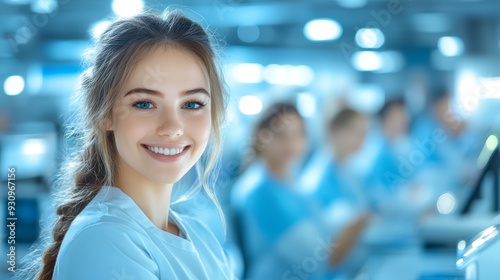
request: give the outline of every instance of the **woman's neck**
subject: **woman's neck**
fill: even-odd
[[[137,172],[123,161],[119,161],[117,168],[115,180],[115,186],[119,188],[125,193],[130,196],[139,207],[156,227],[162,230],[178,235],[178,228],[174,225],[168,222],[170,204],[173,184],[160,184],[152,181]]]

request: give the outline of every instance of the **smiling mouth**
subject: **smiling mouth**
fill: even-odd
[[[143,145],[143,147],[156,154],[169,156],[173,156],[181,154],[184,150],[188,148],[189,146],[178,147],[174,148],[164,148],[160,147]]]

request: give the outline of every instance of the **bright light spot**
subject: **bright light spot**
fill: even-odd
[[[456,200],[455,196],[451,193],[443,193],[438,199],[437,204],[437,208],[440,214],[449,214],[454,211],[454,210],[456,206]]]
[[[462,258],[461,257],[458,261],[457,259],[456,265],[460,267],[463,263],[464,262]]]
[[[314,76],[314,72],[313,71],[310,67],[303,65],[301,66],[296,66],[290,69],[289,76],[287,80],[291,83],[295,85],[302,86],[306,86],[310,84],[313,80]]]
[[[271,65],[266,66],[264,70],[264,77],[265,81],[271,84],[285,84],[290,81],[288,81],[289,71],[292,67],[293,66],[285,66],[274,64],[269,64]]]
[[[446,37],[441,37],[438,42],[438,48],[441,53],[445,56],[458,56],[462,54],[464,50],[464,44],[462,40],[460,38],[456,37],[444,36]]]
[[[485,229],[481,235],[482,239],[483,238],[487,237],[495,233],[497,229],[496,228],[495,226],[491,226],[486,229]],[[473,243],[472,245],[474,245]]]
[[[498,139],[495,135],[491,135],[487,138],[486,143],[486,148],[491,151],[492,151],[498,147]]]
[[[367,4],[368,0],[337,0],[337,2],[341,7],[346,8],[359,8],[363,7]]]
[[[262,82],[263,78],[263,66],[259,64],[251,63],[242,63],[235,66],[234,67],[232,73],[231,73],[235,81],[239,82],[240,83],[258,83]]]
[[[260,34],[260,30],[258,26],[254,25],[242,25],[244,26],[239,26],[237,29],[237,34],[240,40],[247,43],[254,42],[259,38]]]
[[[53,0],[34,0],[31,5],[31,9],[34,13],[45,14],[49,14],[53,12],[57,9],[58,5],[57,1]]]
[[[21,93],[24,90],[25,84],[23,77],[16,75],[15,76],[11,76],[7,78],[4,82],[4,92],[8,95],[17,95]]]
[[[144,7],[144,4],[143,0],[113,0],[112,5],[112,9],[115,14],[119,17],[128,17],[136,15],[142,12]]]
[[[105,21],[100,21],[94,24],[91,28],[91,34],[94,39],[98,39],[110,25],[112,21],[108,21],[104,20]]]
[[[262,102],[260,98],[256,96],[247,95],[240,98],[239,105],[240,112],[245,115],[255,115],[261,112],[262,110]]]
[[[371,51],[360,51],[362,52],[357,52],[352,56],[351,61],[355,69],[361,71],[373,71],[378,70],[382,68],[383,62],[381,57],[379,53]]]
[[[466,245],[466,242],[464,240],[460,240],[462,241],[459,241],[457,246],[458,250],[464,250]]]
[[[314,115],[316,111],[316,100],[312,94],[308,93],[299,93],[297,97],[297,108],[299,112],[302,116],[307,118],[310,117],[314,116]]]
[[[330,19],[319,19],[310,21],[305,25],[304,30],[304,34],[306,38],[312,41],[324,41],[335,40],[339,38],[342,34],[343,30],[341,26],[337,21]]]
[[[365,48],[379,48],[383,45],[385,41],[385,37],[381,30],[376,28],[362,28],[357,31],[355,37],[356,42],[360,47]]]
[[[46,147],[45,142],[41,139],[29,139],[23,144],[22,151],[23,155],[30,156],[44,154],[46,151]]]
[[[495,237],[498,233],[496,227],[492,226],[490,226],[482,232],[481,236],[472,242],[471,246],[472,248],[468,251],[473,251],[478,248],[480,247],[491,239]]]
[[[468,71],[464,71],[458,75],[458,80],[457,91],[457,96],[461,109],[468,113],[472,113],[476,111],[479,105],[479,98],[475,95],[478,83],[478,79],[476,75],[472,72]]]
[[[358,110],[358,111],[370,114],[377,112],[381,109],[385,101],[385,94],[383,88],[378,85],[372,84],[364,84],[357,87],[347,96],[347,100],[350,106]]]

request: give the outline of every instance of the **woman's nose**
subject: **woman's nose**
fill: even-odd
[[[181,121],[179,116],[174,112],[168,112],[170,113],[165,113],[160,116],[160,119],[158,129],[158,135],[163,136],[165,136],[171,138],[176,138],[182,135],[183,133],[183,126],[182,121]]]

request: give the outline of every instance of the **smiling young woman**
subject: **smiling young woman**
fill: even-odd
[[[214,235],[201,223],[188,215],[176,212],[170,207],[174,185],[194,166],[203,171],[200,177],[201,184],[214,199],[206,180],[216,161],[220,139],[219,132],[225,108],[225,92],[210,38],[201,26],[175,11],[160,15],[146,14],[115,21],[95,44],[95,52],[91,57],[89,70],[83,75],[81,89],[77,100],[81,106],[79,122],[72,124],[72,136],[79,136],[80,144],[61,172],[57,190],[64,194],[57,211],[58,218],[53,229],[53,241],[43,254],[43,266],[36,279],[227,279],[232,277],[224,252]]]

